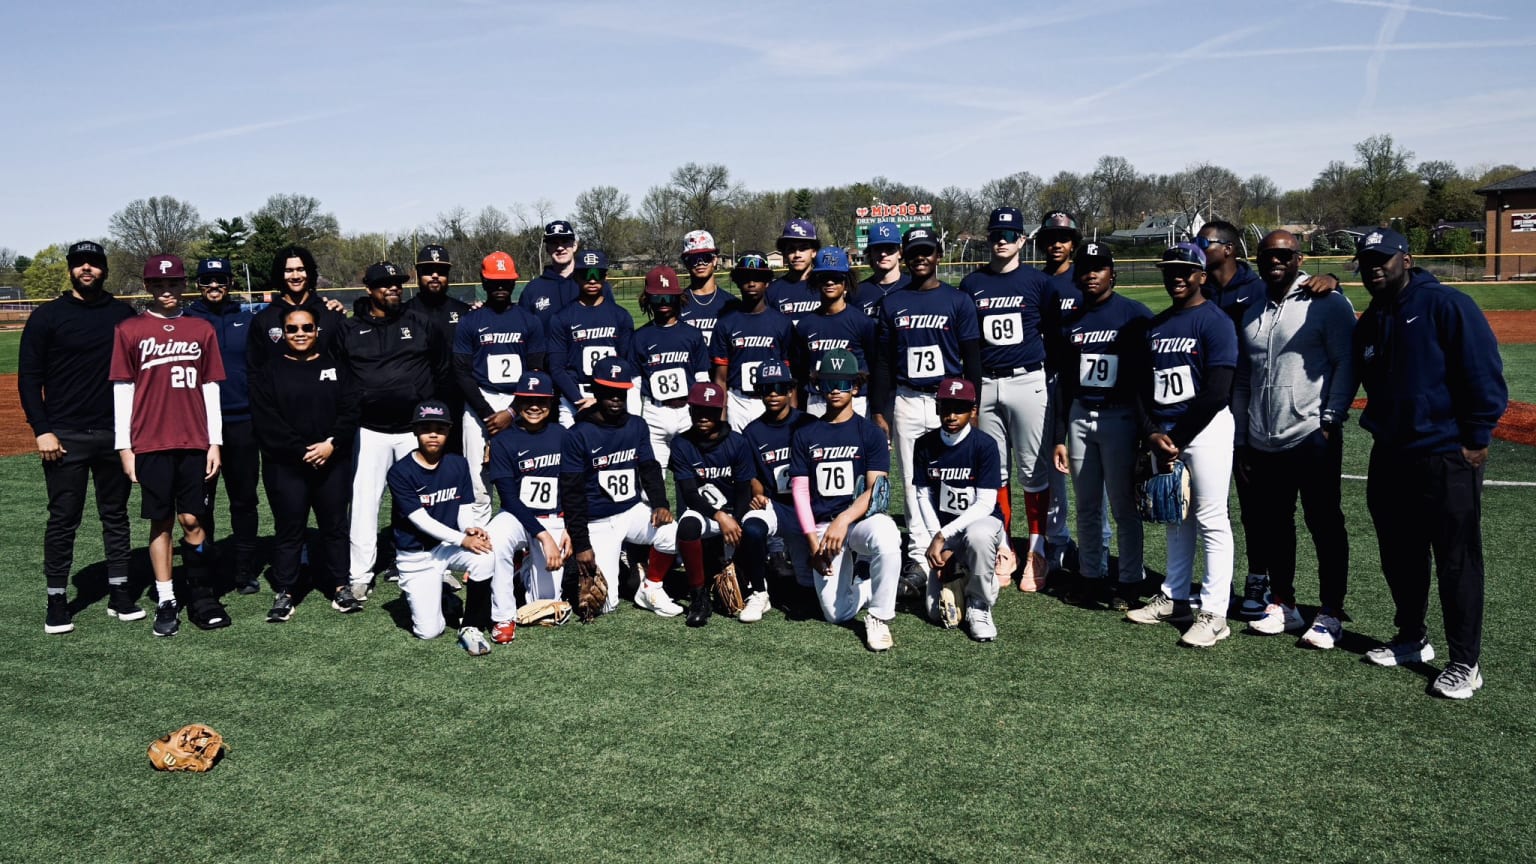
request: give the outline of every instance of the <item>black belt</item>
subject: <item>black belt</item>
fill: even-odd
[[[938,392],[939,388],[939,384],[919,386],[908,383],[899,385],[900,387],[927,394],[934,394]]]
[[[984,378],[1004,378],[1037,372],[1044,368],[1044,361],[1027,364],[1020,367],[983,369]]]
[[[1083,408],[1096,411],[1108,409],[1120,409],[1133,407],[1132,404],[1127,402],[1107,401],[1096,403],[1090,403],[1080,398],[1074,400]]]
[[[667,400],[658,400],[653,397],[649,399],[652,403],[663,407],[672,408],[681,408],[687,406],[687,397],[679,397]]]

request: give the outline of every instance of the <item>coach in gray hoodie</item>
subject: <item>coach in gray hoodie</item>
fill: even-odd
[[[1248,545],[1259,545],[1269,567],[1271,598],[1262,615],[1249,626],[1253,632],[1268,635],[1304,631],[1302,643],[1320,649],[1333,648],[1341,633],[1340,619],[1347,587],[1349,546],[1341,505],[1342,427],[1358,384],[1352,361],[1351,338],[1355,323],[1354,308],[1341,292],[1313,295],[1300,286],[1307,276],[1299,270],[1303,259],[1296,237],[1285,230],[1264,236],[1257,255],[1259,274],[1268,289],[1264,302],[1251,304],[1239,320],[1239,361],[1232,402],[1236,428],[1235,470],[1246,473],[1257,518],[1244,521]],[[1310,627],[1297,610],[1295,594],[1296,540],[1294,513],[1298,495],[1317,551],[1321,606]]]

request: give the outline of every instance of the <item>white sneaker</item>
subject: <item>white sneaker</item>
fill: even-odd
[[[865,628],[865,640],[868,647],[871,651],[882,652],[893,648],[894,641],[887,622],[881,620],[871,615],[867,614],[864,620]]]
[[[1367,662],[1380,666],[1398,666],[1432,661],[1436,656],[1433,648],[1427,637],[1416,640],[1403,640],[1400,635],[1394,637],[1394,641],[1366,652],[1363,659]]]
[[[1196,617],[1195,623],[1181,636],[1180,642],[1188,647],[1208,648],[1225,639],[1230,635],[1230,629],[1223,619],[1210,612],[1202,611]]]
[[[1470,699],[1475,692],[1483,686],[1484,682],[1478,666],[1453,661],[1433,681],[1430,689],[1433,694],[1446,698],[1460,700]]]
[[[360,601],[364,601],[368,598],[370,585],[369,581],[353,581],[350,586],[353,597]]]
[[[965,615],[969,625],[969,632],[972,639],[979,642],[993,642],[997,637],[997,629],[991,618],[991,610],[975,604],[968,604]]]
[[[673,601],[665,591],[662,583],[643,580],[634,602],[637,607],[651,611],[662,617],[674,617],[683,613],[684,609],[680,605]]]
[[[1262,615],[1249,624],[1249,631],[1263,635],[1277,635],[1287,632],[1297,632],[1306,628],[1306,623],[1295,606],[1289,606],[1279,603],[1270,603],[1264,609]]]
[[[769,607],[769,595],[764,591],[757,591],[748,596],[738,617],[739,621],[743,623],[754,623],[762,620],[766,611]]]
[[[1342,633],[1342,625],[1339,619],[1331,615],[1319,611],[1311,626],[1300,640],[1308,646],[1322,650],[1328,650],[1334,648]]]
[[[460,628],[458,636],[458,642],[470,656],[482,656],[491,653],[491,645],[478,628],[471,626]]]

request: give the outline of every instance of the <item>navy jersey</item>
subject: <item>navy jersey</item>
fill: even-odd
[[[1136,382],[1121,377],[1121,359],[1137,352],[1125,340],[1127,324],[1152,318],[1153,314],[1144,304],[1117,294],[1112,294],[1098,306],[1086,306],[1068,316],[1061,326],[1061,342],[1063,346],[1063,371],[1073,377],[1072,382],[1076,400],[1087,406],[1096,408],[1109,404],[1128,405],[1134,398]]]
[[[511,394],[528,366],[527,359],[530,355],[545,354],[547,350],[543,323],[520,307],[512,304],[500,312],[487,305],[464,314],[454,333],[453,354],[472,356],[475,380],[481,389],[490,392]]]
[[[622,513],[641,501],[640,463],[655,460],[647,424],[640,418],[630,415],[622,426],[611,427],[580,418],[567,432],[562,453],[560,474],[584,474],[589,519],[596,520]]]
[[[896,281],[888,285],[882,285],[876,282],[873,275],[858,283],[853,294],[849,299],[850,304],[858,307],[871,319],[878,319],[880,301],[889,294],[907,287],[911,280],[909,274],[901,273]]]
[[[1230,318],[1213,302],[1206,302],[1192,308],[1166,310],[1153,318],[1149,326],[1148,340],[1152,361],[1152,395],[1149,412],[1154,421],[1167,426],[1188,411],[1188,404],[1199,392],[1208,370],[1220,367],[1236,368],[1237,362],[1237,335]]]
[[[999,372],[1044,363],[1045,345],[1042,314],[1049,295],[1049,281],[1036,269],[1020,266],[1006,273],[998,274],[984,268],[968,274],[961,282],[960,289],[971,297],[975,303],[982,342],[981,357],[984,370]]]
[[[876,323],[857,308],[848,305],[842,312],[830,315],[817,312],[803,316],[795,325],[798,369],[804,374],[814,369],[825,352],[837,349],[848,350],[857,357],[860,371],[868,373],[870,369],[868,360],[876,349]]]
[[[776,423],[763,416],[749,423],[741,433],[752,453],[756,476],[767,496],[788,506],[793,506],[793,498],[790,489],[790,453],[793,435],[800,428],[820,421],[816,417],[792,408],[788,416],[781,422]]]
[[[1075,283],[1075,265],[1069,264],[1064,272],[1057,274],[1048,274],[1043,271],[1039,271],[1048,283],[1050,292],[1059,298],[1075,298],[1079,304],[1082,300],[1082,296]],[[1066,307],[1062,307],[1063,312],[1068,311]]]
[[[711,347],[713,334],[719,318],[729,306],[739,302],[736,297],[723,289],[717,288],[712,295],[706,296],[695,294],[691,291],[685,291],[683,304],[679,316],[682,321],[698,329],[703,335],[706,348]]]
[[[979,490],[983,490],[995,500],[995,491],[1004,485],[1004,474],[996,440],[977,429],[967,427],[963,438],[953,446],[944,443],[940,430],[930,430],[919,437],[914,446],[913,464],[923,467],[915,474],[913,482],[916,488],[930,490],[934,510],[942,525],[947,525],[969,508],[975,500]],[[992,515],[1000,520],[1003,516],[999,505],[994,504]]]
[[[687,434],[675,436],[671,443],[670,469],[677,481],[691,480],[696,483],[700,497],[714,510],[704,515],[712,517],[715,511],[724,510],[739,518],[745,513],[734,513],[734,484],[748,481],[754,474],[753,456],[746,439],[739,434],[727,430],[727,434],[712,446],[701,447]]]
[[[644,394],[657,402],[685,399],[693,382],[707,379],[710,367],[703,334],[696,328],[679,322],[666,327],[650,323],[638,329],[633,336],[629,358],[639,369]]]
[[[802,316],[813,312],[821,306],[821,294],[810,287],[808,278],[793,282],[786,277],[779,277],[770,283],[765,296],[768,304],[790,318],[792,322],[797,322]]]
[[[964,342],[979,339],[977,307],[970,297],[942,281],[936,288],[927,290],[906,289],[888,294],[881,304],[880,337],[883,350],[894,351],[894,379],[898,384],[928,390],[934,389],[943,378],[964,375],[960,345]]]
[[[789,362],[794,343],[793,324],[788,317],[770,307],[758,313],[749,314],[736,309],[727,312],[720,320],[711,352],[713,366],[728,365],[727,385],[732,389],[750,394],[755,391],[756,372],[764,362]]]
[[[1208,277],[1202,289],[1202,294],[1224,311],[1240,326],[1247,309],[1255,303],[1265,303],[1267,296],[1267,288],[1258,274],[1244,261],[1238,261],[1233,278],[1224,286],[1217,287],[1214,276]]]
[[[516,303],[538,320],[549,321],[548,317],[575,303],[580,294],[581,286],[574,278],[559,275],[559,265],[545,265],[543,272],[526,283]],[[613,302],[614,298],[610,286],[605,281],[603,289],[604,301]]]
[[[474,493],[468,463],[461,455],[445,453],[435,468],[429,468],[418,462],[413,452],[398,460],[387,473],[387,482],[392,498],[392,526],[397,550],[404,552],[428,551],[438,546],[442,541],[413,525],[408,518],[415,511],[424,509],[431,518],[454,530],[460,526],[459,507],[473,503]]]
[[[1085,303],[1085,298],[1075,282],[1075,267],[1069,266],[1064,274],[1057,276],[1046,276],[1048,288],[1042,311],[1042,330],[1044,334],[1048,368],[1054,373],[1070,366],[1063,358],[1066,347],[1060,338],[1062,322],[1082,310]]]
[[[544,529],[537,522],[538,517],[556,515],[561,512],[558,483],[566,430],[557,423],[549,423],[536,435],[517,423],[489,439],[490,458],[487,479],[497,490],[502,510],[513,514],[532,537]]]
[[[867,472],[888,472],[890,467],[889,444],[885,436],[873,422],[854,413],[849,420],[838,423],[816,421],[794,431],[791,447],[790,477],[808,477],[813,516],[818,523],[829,522],[851,505]]]
[[[629,312],[613,301],[605,301],[595,306],[574,303],[555,315],[549,324],[547,364],[560,394],[572,403],[588,397],[594,364],[607,356],[630,356],[633,331],[633,320]]]

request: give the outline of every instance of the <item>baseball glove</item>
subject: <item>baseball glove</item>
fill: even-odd
[[[548,627],[558,626],[567,622],[572,615],[572,606],[564,601],[550,599],[535,601],[523,605],[517,610],[516,619],[518,624],[524,626],[535,624]]]
[[[1175,460],[1168,472],[1138,478],[1135,493],[1139,514],[1144,522],[1160,524],[1171,524],[1180,522],[1187,516],[1191,494],[1191,479],[1189,470],[1182,460]]]
[[[714,588],[724,614],[734,617],[744,608],[744,601],[733,562],[726,562],[725,566],[714,578]]]
[[[869,516],[888,513],[889,508],[890,490],[888,477],[882,476],[877,479],[872,492],[869,506],[865,515]],[[859,475],[855,481],[855,496],[862,495],[867,487],[867,481],[863,475]]]
[[[607,582],[596,563],[584,564],[577,560],[577,601],[575,607],[576,615],[582,623],[590,623],[602,612],[608,598]]]
[[[154,769],[164,771],[183,771],[199,773],[209,771],[218,760],[225,747],[223,737],[209,726],[194,723],[185,726],[152,742],[148,749],[148,755]]]

